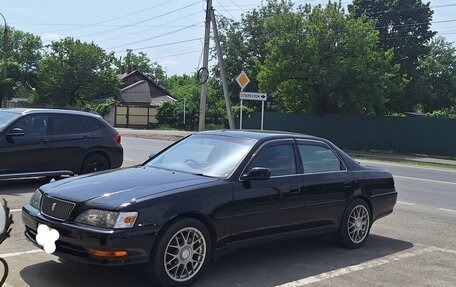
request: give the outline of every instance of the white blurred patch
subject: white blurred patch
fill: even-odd
[[[41,224],[38,227],[37,233],[36,240],[39,245],[43,247],[45,252],[51,254],[55,252],[56,248],[55,242],[57,241],[60,235],[58,231],[54,229],[50,228],[46,225]]]
[[[60,35],[53,33],[44,33],[41,37],[42,41],[45,43],[53,42],[58,41],[62,38]]]

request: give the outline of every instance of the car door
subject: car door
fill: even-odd
[[[328,145],[323,142],[306,140],[297,140],[297,144],[300,160],[302,164],[303,174],[302,178],[304,187],[301,191],[299,201],[303,203],[302,214],[302,222],[314,227],[325,226],[336,228],[339,224],[342,215],[348,199],[354,191],[355,186],[354,177],[334,151]]]
[[[80,172],[83,161],[91,145],[90,140],[93,137],[82,117],[78,115],[55,113],[50,116],[50,147],[52,150],[52,156],[51,161],[56,170],[69,170],[76,173]]]
[[[297,175],[297,170],[296,151],[292,139],[286,140],[274,140],[263,145],[253,155],[252,159],[244,170],[244,173],[255,167],[269,168],[271,172],[271,177],[267,180],[262,180],[240,181],[234,183],[233,194],[233,203],[232,240],[235,241],[277,233],[282,231],[288,228],[292,228],[297,218],[291,218],[292,210],[297,206],[296,197],[302,186],[301,175]]]
[[[6,174],[15,173],[38,172],[50,170],[50,162],[49,160],[50,154],[48,128],[49,128],[49,116],[46,114],[29,114],[18,119],[6,128],[0,140],[0,173]],[[22,132],[13,136],[8,135],[12,134],[14,129],[20,129]]]

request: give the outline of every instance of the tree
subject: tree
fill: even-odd
[[[391,51],[384,51],[378,47],[379,33],[374,28],[374,21],[363,18],[355,19],[347,16],[339,4],[329,2],[324,9],[319,5],[312,9],[309,4],[294,12],[284,13],[270,17],[267,21],[269,37],[266,43],[266,58],[264,64],[259,63],[259,76],[260,88],[275,97],[278,108],[283,111],[315,113],[320,115],[338,113],[363,114],[385,114],[385,105],[392,94],[402,92],[405,82],[399,71],[399,65],[394,65]]]
[[[171,76],[168,80],[169,92],[177,100],[174,102],[168,102],[162,105],[159,109],[157,117],[160,124],[169,125],[173,127],[194,130],[198,128],[200,96],[200,84],[195,74],[191,75]],[[207,128],[216,127],[226,127],[227,125],[225,105],[223,97],[217,95],[214,88],[214,81],[210,80],[208,83],[207,106],[206,112],[208,124]],[[186,99],[186,126],[183,125],[183,110],[184,96]]]
[[[220,38],[226,69],[227,78],[229,83],[229,88],[232,103],[239,103],[239,87],[235,80],[238,74],[243,70],[247,73],[251,81],[247,89],[250,91],[258,91],[258,63],[264,63],[266,55],[266,44],[270,36],[270,32],[266,24],[267,19],[273,16],[290,12],[293,7],[292,2],[287,0],[268,0],[266,4],[245,14],[240,22],[236,22],[222,16],[218,18],[220,34]],[[215,87],[217,94],[222,95],[223,91],[220,79],[218,66],[215,66],[213,70],[215,77]]]
[[[38,94],[33,100],[37,102],[51,103],[65,105],[79,105],[84,106],[88,101],[109,96],[118,92],[120,85],[120,81],[118,76],[113,68],[115,61],[114,54],[107,54],[99,47],[93,43],[85,43],[69,37],[58,42],[53,42],[40,64],[38,68],[38,78],[39,82],[37,90]]]
[[[118,64],[126,67],[131,66],[136,68],[143,73],[152,79],[156,83],[165,88],[167,84],[166,80],[166,76],[164,71],[162,67],[157,62],[153,62],[149,59],[145,53],[141,52],[134,54],[132,50],[127,50],[126,56],[122,58],[122,61]]]
[[[376,29],[380,32],[380,44],[385,51],[392,50],[394,54],[394,63],[400,64],[402,72],[406,74],[412,80],[407,87],[407,94],[399,94],[391,99],[388,106],[393,111],[399,111],[410,110],[417,102],[416,94],[418,90],[417,82],[415,81],[419,58],[426,55],[429,50],[427,44],[436,33],[430,30],[430,22],[432,19],[433,12],[430,8],[430,2],[425,4],[420,0],[398,0],[394,1],[374,0],[354,0],[352,5],[349,5],[349,12],[355,17],[364,17],[375,20]]]
[[[0,96],[0,103],[4,94],[8,95],[10,99],[18,95],[31,93],[37,87],[37,67],[40,60],[41,60],[42,44],[40,37],[35,35],[8,27],[8,79],[3,79],[3,60],[0,64],[1,68],[1,75],[0,88],[2,92]],[[0,39],[3,39],[4,30],[0,25]],[[3,59],[3,46],[0,52],[0,59]]]
[[[417,78],[417,82],[419,86],[418,93],[418,98],[423,107],[425,112],[430,112],[437,110],[443,109],[456,105],[456,49],[451,42],[446,42],[444,38],[438,36],[438,38],[430,42],[428,46],[429,50],[429,54],[420,58],[418,67]]]

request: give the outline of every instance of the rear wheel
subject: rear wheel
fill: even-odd
[[[192,218],[188,218],[177,222],[168,228],[160,238],[158,243],[151,255],[148,271],[153,279],[161,286],[172,286],[181,287],[190,286],[199,278],[210,261],[211,253],[211,239],[208,231],[204,224],[197,220]]]
[[[100,154],[94,153],[96,154],[91,154],[87,156],[83,163],[82,169],[81,170],[81,174],[95,172],[109,169],[110,165],[108,159],[104,156]]]
[[[367,238],[370,230],[371,225],[370,208],[364,200],[360,199],[356,199],[350,203],[344,214],[339,231],[339,238],[341,242],[345,247],[353,249],[358,248],[363,245]]]

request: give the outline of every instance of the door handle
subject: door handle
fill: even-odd
[[[301,187],[299,186],[290,186],[290,189],[289,190],[291,194],[297,194],[301,192]]]
[[[354,186],[355,185],[351,182],[347,182],[345,183],[344,184],[344,188],[353,188]]]
[[[40,142],[43,143],[49,143],[49,140],[47,139],[40,139]]]

